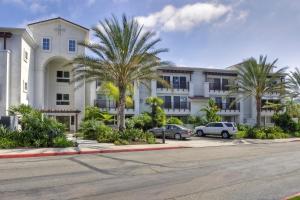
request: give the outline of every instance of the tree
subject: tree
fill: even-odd
[[[74,74],[75,81],[92,81],[99,80],[103,82],[111,82],[119,89],[119,96],[117,108],[117,117],[119,130],[122,131],[125,129],[125,110],[126,94],[127,90],[135,81],[145,85],[151,80],[156,80],[163,83],[167,82],[159,77],[155,70],[158,67],[168,66],[169,62],[164,62],[157,56],[163,52],[167,52],[168,49],[156,48],[157,43],[160,42],[160,38],[154,38],[155,33],[150,31],[145,31],[141,25],[134,19],[128,19],[124,14],[121,21],[114,17],[100,21],[100,26],[96,26],[92,28],[96,38],[100,41],[97,43],[93,43],[86,41],[80,43],[82,46],[93,52],[93,55],[82,55],[75,58],[69,64],[75,65]]]
[[[158,97],[148,97],[146,100],[146,104],[150,105],[151,109],[151,111],[150,115],[152,119],[152,126],[155,127],[161,126],[165,124],[166,120],[166,116],[163,109],[160,107],[162,106],[164,102],[163,99],[162,99]]]
[[[117,86],[116,86],[111,82],[106,82],[102,84],[100,88],[100,93],[103,93],[108,97],[114,100],[117,104],[118,106],[120,97],[120,92]],[[128,94],[126,96],[125,102],[125,106],[128,107],[133,107],[133,97],[132,99],[133,91],[133,86],[131,85],[127,88]]]
[[[106,124],[112,122],[113,122],[113,118],[114,116],[106,112],[101,112],[98,107],[90,106],[89,106],[85,108],[85,110],[84,121],[91,120],[96,120],[101,121]]]
[[[221,117],[216,113],[220,110],[219,109],[214,100],[213,99],[209,99],[208,104],[206,107],[201,109],[201,111],[205,112],[205,114],[207,122],[217,122],[221,121]]]
[[[299,68],[296,68],[294,72],[292,72],[288,75],[287,86],[288,91],[291,97],[291,98],[298,97],[300,94],[300,72]]]
[[[284,72],[286,68],[282,68],[274,72],[276,65],[277,59],[270,63],[267,63],[267,56],[260,56],[258,62],[255,58],[251,58],[245,61],[241,64],[237,66],[237,73],[236,84],[230,86],[231,93],[236,93],[238,92],[242,94],[242,97],[236,99],[236,101],[242,98],[246,98],[254,96],[256,101],[256,109],[257,113],[256,118],[256,125],[260,128],[262,101],[262,97],[267,93],[279,92],[281,95],[284,91],[284,83],[282,82],[278,83],[277,81],[282,77]]]

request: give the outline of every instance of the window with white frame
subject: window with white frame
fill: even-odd
[[[42,49],[45,51],[50,51],[51,46],[51,42],[50,44],[51,41],[50,38],[43,38],[42,43]]]
[[[23,60],[26,62],[28,62],[28,53],[24,48],[23,55]]]
[[[70,72],[68,71],[57,71],[57,76],[56,74],[57,80],[57,82],[70,82]]]
[[[76,50],[76,41],[74,40],[69,40],[68,47],[69,52],[75,52]]]
[[[67,94],[57,93],[56,96],[56,105],[69,105],[70,103],[69,94]]]

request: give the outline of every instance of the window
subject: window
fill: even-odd
[[[170,76],[160,76],[160,78],[167,82],[169,85],[170,83]],[[157,82],[157,88],[161,89],[164,88],[166,88],[159,82]]]
[[[25,62],[28,62],[28,53],[24,48],[23,58]]]
[[[223,124],[221,123],[215,123],[215,126],[213,127],[223,127]]]
[[[217,108],[222,108],[222,97],[215,97],[215,101],[217,106],[219,107]]]
[[[56,96],[56,105],[68,105],[70,104],[69,99],[69,94],[65,94],[57,93]]]
[[[76,41],[74,40],[69,40],[68,48],[69,52],[75,52],[76,50]]]
[[[180,78],[175,76],[173,78],[173,88],[179,89],[180,87]]]
[[[222,90],[229,90],[229,80],[227,79],[222,79]]]
[[[180,89],[188,89],[186,78],[187,77],[180,77]]]
[[[160,99],[161,97],[164,101],[163,108],[171,109],[172,107],[171,100],[171,96],[161,96]]]
[[[187,97],[185,96],[181,96],[180,99],[180,108],[183,109],[187,109],[188,107]]]
[[[176,96],[172,97],[174,98],[174,108],[176,109],[180,109],[180,96]]]
[[[42,46],[43,50],[48,51],[50,51],[50,38],[43,38],[42,42]]]
[[[68,71],[57,71],[57,82],[69,82],[70,80],[70,72]]]

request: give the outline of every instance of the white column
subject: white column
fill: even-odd
[[[240,94],[239,93],[238,98],[240,98],[241,100],[239,101],[240,105],[240,110],[239,119],[239,123],[245,123],[243,122],[244,116],[244,99],[242,99],[241,98],[243,96]]]
[[[204,82],[204,97],[209,97],[209,82]]]
[[[156,91],[157,87],[157,83],[156,80],[151,80],[151,96],[155,97],[156,95],[157,97]]]
[[[0,77],[0,116],[3,115],[8,115],[8,111],[10,104],[10,51],[8,50],[2,50],[4,51],[0,51],[0,72],[1,70]]]
[[[47,89],[45,83],[47,77],[45,77],[45,70],[43,69],[36,69],[35,74],[36,78],[35,79],[35,98],[34,97],[35,101],[34,104],[36,108],[41,109],[43,109],[45,106],[45,98],[47,98]]]

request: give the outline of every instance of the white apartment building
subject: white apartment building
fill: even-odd
[[[27,104],[39,109],[46,114],[55,117],[68,126],[70,130],[76,130],[84,112],[84,107],[88,105],[94,105],[113,114],[116,114],[116,103],[97,92],[99,88],[99,84],[95,82],[82,84],[72,82],[72,67],[64,67],[64,64],[79,55],[85,54],[85,49],[76,43],[80,41],[87,40],[89,36],[89,29],[62,18],[55,18],[30,24],[25,28],[0,28],[0,115],[7,115],[9,106]],[[164,110],[168,116],[185,117],[192,115],[202,115],[200,109],[206,106],[209,98],[213,98],[216,102],[220,109],[219,113],[225,121],[233,121],[238,123],[255,124],[256,120],[255,98],[248,98],[240,101],[233,106],[229,106],[240,94],[228,96],[228,84],[234,81],[237,75],[234,67],[222,69],[179,67],[174,66],[157,70],[159,74],[170,83],[171,88],[165,88],[155,81],[151,81],[148,87],[134,83],[134,105],[126,109],[126,116],[133,116],[149,110],[149,108],[145,103],[146,98],[150,96],[157,96],[164,99]],[[262,109],[262,124],[271,124],[271,116],[275,113],[271,110]],[[264,97],[264,101],[279,101],[279,94],[269,94]]]

